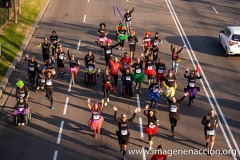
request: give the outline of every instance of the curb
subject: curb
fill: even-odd
[[[13,72],[16,68],[16,67],[20,61],[24,52],[26,51],[26,47],[27,47],[35,31],[38,26],[38,24],[43,16],[51,0],[46,0],[45,4],[39,13],[35,21],[30,30],[26,36],[16,56],[14,60],[10,65],[5,75],[0,83],[0,97],[1,99],[5,99],[7,98],[3,98],[3,92],[4,92],[9,81],[9,78],[12,76]],[[4,104],[1,104],[6,102],[4,102],[0,102],[1,107]]]

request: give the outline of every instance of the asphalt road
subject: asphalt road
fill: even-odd
[[[197,96],[192,107],[188,107],[186,99],[181,106],[181,118],[176,129],[177,140],[172,140],[168,115],[168,109],[161,98],[157,115],[160,121],[159,131],[154,140],[154,149],[161,143],[164,149],[205,149],[203,130],[201,120],[212,106],[216,109],[223,126],[223,131],[218,128],[215,148],[222,150],[232,148],[237,149],[240,142],[239,106],[240,102],[239,85],[240,74],[239,56],[225,58],[223,49],[218,44],[218,34],[220,30],[229,25],[240,25],[239,11],[240,7],[238,0],[220,0],[216,1],[204,0],[172,0],[170,4],[168,0],[131,0],[127,1],[107,0],[60,0],[52,0],[49,5],[27,49],[30,56],[35,56],[38,62],[42,63],[41,50],[36,47],[44,37],[49,37],[52,30],[56,30],[64,47],[69,48],[71,53],[75,54],[82,64],[76,81],[77,85],[73,86],[69,89],[69,73],[65,76],[65,80],[56,79],[54,86],[54,102],[55,110],[50,110],[48,101],[44,99],[44,92],[31,92],[29,103],[33,114],[32,123],[26,127],[13,127],[11,113],[15,104],[15,83],[19,78],[28,82],[27,75],[26,62],[22,61],[12,77],[5,93],[8,97],[6,104],[0,114],[0,160],[43,160],[52,159],[65,160],[96,160],[106,160],[119,159],[121,155],[115,133],[117,129],[116,123],[113,118],[113,111],[111,106],[116,105],[119,109],[118,114],[125,113],[130,117],[137,106],[137,99],[135,95],[132,99],[121,98],[119,85],[117,94],[112,93],[109,105],[103,109],[103,115],[105,119],[101,133],[96,140],[92,138],[92,133],[87,124],[90,114],[86,104],[88,96],[99,102],[102,97],[101,81],[95,86],[85,86],[83,82],[84,69],[83,57],[90,48],[97,57],[97,67],[103,69],[105,64],[101,49],[94,44],[99,23],[104,22],[109,30],[109,38],[114,39],[115,35],[114,27],[115,21],[112,8],[112,2],[123,11],[127,8],[131,9],[134,4],[135,8],[133,15],[133,27],[139,39],[143,39],[145,31],[159,32],[163,42],[160,53],[168,68],[171,68],[170,44],[173,42],[180,47],[184,44],[169,9],[172,5],[190,43],[186,48],[192,48],[189,53],[196,56],[205,76],[201,82],[196,83],[201,87],[201,91]],[[141,149],[148,146],[146,133],[141,137],[139,120],[141,116],[144,127],[148,120],[143,116],[142,111],[136,117],[131,126],[131,137],[128,149]],[[194,68],[188,53],[185,49],[181,55],[182,59],[177,79],[178,87],[177,98],[182,96],[184,87],[187,83],[183,76],[185,68]],[[215,155],[211,156],[201,155],[175,155],[169,156],[169,160],[217,160],[228,160],[233,159],[231,155]],[[147,95],[147,85],[145,82],[143,92],[139,95],[140,103],[142,110],[149,102]],[[127,153],[127,159],[132,160],[150,159],[151,155],[131,155]],[[122,57],[124,52],[116,49],[113,54],[118,57]],[[140,56],[141,50],[139,42],[136,54]],[[68,99],[66,114],[63,113],[67,97]],[[63,128],[59,138],[59,131],[61,124]],[[81,40],[79,51],[77,51],[79,40]],[[117,20],[121,20],[118,15]],[[127,44],[125,48],[128,51]],[[196,58],[193,63],[196,64]],[[239,153],[236,158],[239,159]],[[114,40],[114,44],[118,42]]]

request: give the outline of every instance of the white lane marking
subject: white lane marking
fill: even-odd
[[[90,2],[90,0],[87,1]]]
[[[136,94],[137,102],[137,106],[140,113],[141,111],[140,102],[139,98],[139,94]]]
[[[64,121],[61,121],[61,123],[58,136],[57,143],[58,144],[60,144],[61,137],[63,129]]]
[[[143,147],[142,145],[142,154],[143,160],[146,160],[145,149],[144,145]]]
[[[84,22],[86,21],[86,15],[84,15],[83,23]]]
[[[70,79],[70,81],[68,91],[69,93],[71,91],[72,83],[72,79]]]
[[[238,153],[239,155],[239,148],[234,137],[233,136],[231,131],[225,118],[225,117],[222,112],[220,107],[212,90],[201,67],[195,54],[185,33],[180,22],[170,1],[171,0],[165,0],[167,4],[167,5],[175,23],[178,30],[180,34],[181,38],[186,46],[186,42],[188,43],[191,52],[194,57],[197,64],[202,72],[203,77],[213,98],[214,102],[215,102],[218,109],[223,120],[233,142],[235,146]],[[225,139],[230,150],[231,149],[232,151],[232,147],[231,145],[224,129],[222,126],[221,121],[220,123],[220,127],[224,136]],[[215,108],[211,100],[203,82],[200,79],[200,81],[202,84],[208,98],[209,102],[214,110]],[[192,57],[187,47],[187,51],[189,55],[191,60],[194,67],[196,66]],[[232,155],[234,160],[238,160],[236,158],[236,155]],[[173,11],[173,13],[171,10],[169,6],[170,5]],[[183,33],[183,35],[182,36],[181,30],[182,31]],[[176,21],[177,19],[178,23],[177,25],[177,23]],[[185,41],[184,39],[185,37],[186,41],[185,43]],[[179,28],[180,27],[182,29],[180,30]],[[169,1],[169,5],[168,3]],[[180,26],[178,27],[178,25]],[[184,35],[184,38],[183,37],[183,36]],[[174,12],[174,15],[173,14]],[[174,16],[175,15],[175,17]]]
[[[127,1],[128,3],[128,0]]]
[[[57,160],[58,151],[55,151],[54,154],[53,160]]]
[[[212,7],[213,9],[216,13],[217,15],[218,13],[218,11],[214,8],[216,7]]]
[[[81,41],[80,39],[78,43],[77,50],[79,50],[80,49]]]
[[[140,134],[142,140],[144,138],[143,129],[142,121],[142,117],[139,117],[139,121],[140,129]]]
[[[63,114],[64,116],[66,113],[69,99],[69,97],[67,97],[65,102]]]

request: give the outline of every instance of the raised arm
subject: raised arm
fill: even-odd
[[[120,42],[116,44],[111,47],[114,48],[118,46],[119,44],[120,46]]]
[[[132,9],[129,13],[130,13],[131,15],[134,10],[134,5]]]

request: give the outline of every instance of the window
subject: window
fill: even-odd
[[[239,41],[240,43],[240,35],[235,34],[232,36],[232,40],[237,41]]]

